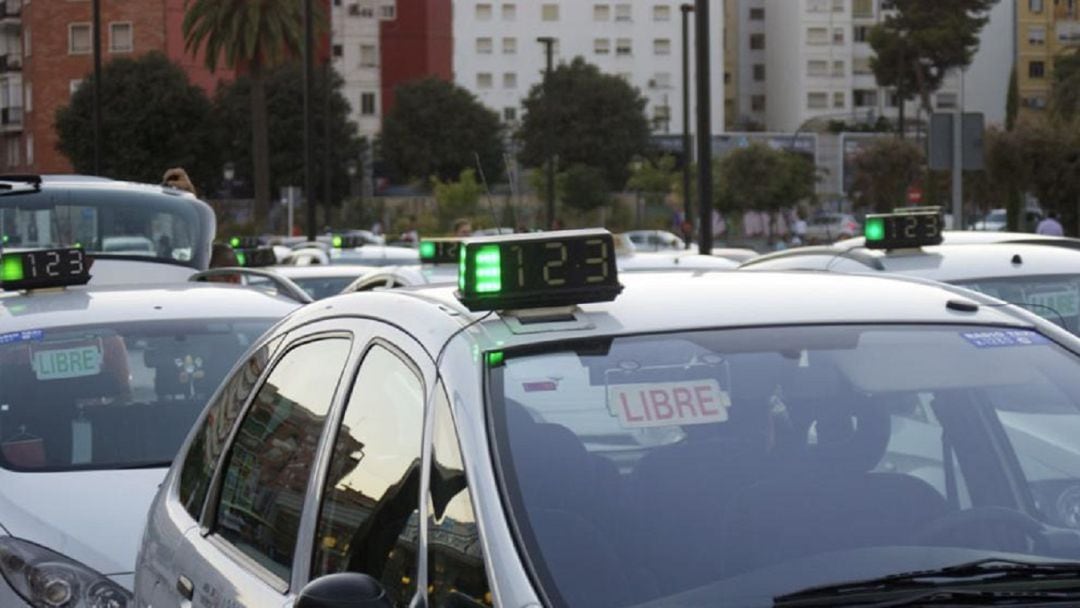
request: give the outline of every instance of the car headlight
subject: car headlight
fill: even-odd
[[[133,597],[131,593],[99,573],[78,562],[38,545],[12,537],[0,536],[0,573],[16,592],[35,608],[127,608],[133,604]]]

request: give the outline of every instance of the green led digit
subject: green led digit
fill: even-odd
[[[466,273],[467,255],[468,247],[461,247],[459,251],[459,275],[458,273],[459,288],[463,294],[466,290]]]
[[[233,248],[239,248],[241,243],[240,238],[238,237],[232,237],[230,240],[230,246]]]
[[[19,281],[24,278],[23,263],[21,256],[16,255],[12,256],[5,256],[2,258],[2,270],[0,270],[0,279],[3,282],[10,282]]]
[[[498,245],[487,245],[477,249],[474,260],[475,264],[474,273],[477,293],[499,293],[502,289],[501,264],[501,252]]]
[[[864,234],[867,241],[879,241],[885,239],[885,222],[884,218],[868,218],[866,221]]]
[[[431,259],[435,257],[436,251],[436,243],[429,241],[425,241],[420,244],[419,252],[421,259]]]
[[[332,237],[332,247],[337,248],[342,248],[343,244],[343,238],[339,235]]]
[[[246,265],[246,255],[242,252],[236,252],[236,257],[238,265],[242,267]]]

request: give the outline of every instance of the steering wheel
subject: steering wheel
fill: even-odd
[[[981,506],[952,512],[931,522],[915,535],[914,542],[920,545],[954,545],[974,548],[1050,554],[1050,548],[1045,524],[1021,511],[998,506]]]

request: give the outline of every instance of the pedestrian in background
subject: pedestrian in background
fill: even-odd
[[[197,196],[196,190],[188,175],[184,169],[180,167],[175,167],[167,170],[163,177],[163,184],[185,191]]]
[[[1053,211],[1048,213],[1047,217],[1040,221],[1036,228],[1036,234],[1055,236],[1064,236],[1063,228],[1061,224],[1058,220],[1057,213]]]

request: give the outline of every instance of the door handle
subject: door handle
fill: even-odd
[[[176,583],[176,589],[184,599],[191,601],[193,599],[194,591],[194,586],[191,580],[187,577],[183,575],[180,575]]]

